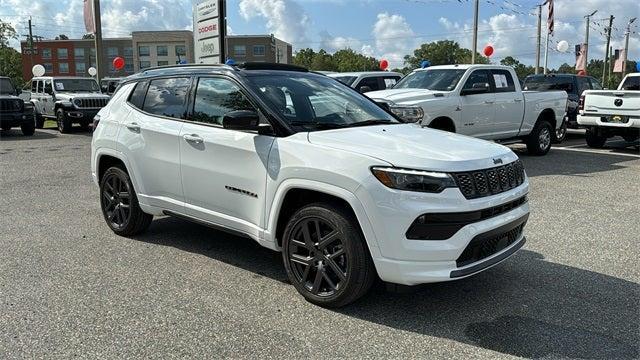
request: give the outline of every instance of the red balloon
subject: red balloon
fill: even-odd
[[[380,62],[380,69],[382,70],[386,70],[388,68],[389,64],[389,63],[386,59],[382,59]]]
[[[487,45],[484,49],[484,55],[488,57],[489,57],[494,53],[494,49],[491,45]]]
[[[115,70],[119,70],[123,68],[125,65],[125,60],[121,57],[115,57],[113,60],[113,68],[114,66]]]

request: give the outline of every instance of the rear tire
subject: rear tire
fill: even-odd
[[[540,120],[535,126],[531,133],[526,140],[526,144],[528,152],[532,155],[541,156],[547,154],[551,148],[551,144],[554,131],[550,123],[545,120]]]
[[[63,109],[58,109],[56,112],[56,118],[59,132],[65,134],[71,132],[72,127],[72,123],[70,119],[66,116]]]
[[[565,140],[567,133],[567,123],[568,119],[565,119],[562,124],[560,128],[555,130],[553,133],[553,137],[552,141],[557,144],[561,143]]]
[[[132,236],[140,233],[146,230],[149,226],[154,216],[143,212],[139,205],[137,197],[129,175],[125,171],[118,167],[110,167],[104,174],[100,182],[100,200],[103,216],[107,224],[114,233],[123,236]]]
[[[587,129],[585,137],[587,145],[592,148],[603,148],[608,138],[597,134],[597,131],[595,131],[591,129]]]
[[[24,136],[33,136],[35,132],[35,120],[22,124],[21,126],[21,130]]]
[[[314,203],[306,206],[297,211],[289,220],[284,232],[282,254],[285,267],[289,279],[299,293],[310,302],[323,307],[341,307],[357,300],[368,292],[377,276],[365,240],[353,215],[340,206],[327,203]]]

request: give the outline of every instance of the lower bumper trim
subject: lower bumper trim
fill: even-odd
[[[491,258],[488,260],[470,267],[458,270],[455,270],[450,273],[450,278],[457,278],[462,277],[476,273],[497,263],[509,257],[522,248],[526,241],[526,238],[523,236],[521,240],[506,251],[495,257]]]

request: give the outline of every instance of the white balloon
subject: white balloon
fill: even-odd
[[[32,67],[32,73],[34,77],[39,77],[44,75],[45,74],[45,70],[44,66],[40,64],[37,64]]]
[[[91,67],[87,70],[90,76],[94,76],[98,73],[97,72],[96,68],[92,67]]]
[[[561,52],[565,52],[569,49],[569,45],[567,41],[563,40],[557,44],[557,50]]]

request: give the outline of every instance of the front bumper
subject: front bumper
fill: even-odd
[[[20,125],[34,121],[33,111],[27,111],[24,112],[18,111],[15,112],[4,112],[0,113],[0,123],[2,126],[15,127],[22,126]]]
[[[65,114],[72,122],[77,123],[85,122],[92,123],[93,119],[100,109],[94,109],[88,110],[84,109],[78,110],[80,109],[66,109]]]
[[[528,179],[523,184],[509,191],[499,194],[471,200],[466,199],[458,189],[447,189],[439,194],[415,193],[398,191],[386,188],[371,189],[378,184],[369,183],[358,189],[355,193],[362,202],[375,234],[378,250],[373,257],[374,264],[381,279],[388,282],[407,285],[446,281],[470,276],[497,264],[512,255],[526,242],[522,228],[528,219],[529,207],[527,202],[498,215],[465,225],[448,238],[440,240],[411,240],[406,237],[406,233],[416,218],[424,214],[459,213],[470,212],[497,207],[520,199],[528,194]],[[492,241],[498,243],[502,241],[502,235],[511,230],[504,227],[523,225],[511,240],[478,257],[468,257],[463,261],[474,241],[483,241],[493,236]]]

